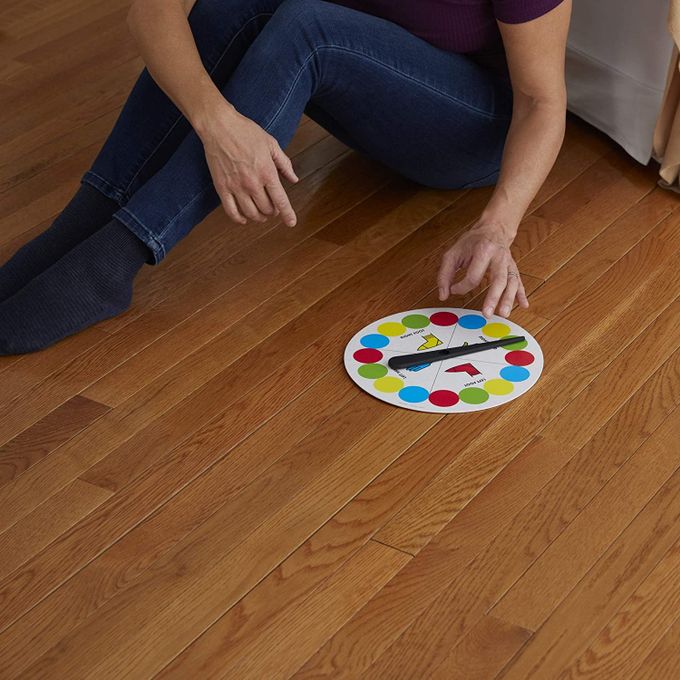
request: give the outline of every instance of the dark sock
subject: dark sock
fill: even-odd
[[[47,230],[20,248],[0,269],[0,302],[6,300],[20,290],[32,279],[44,271],[80,242],[87,238],[111,220],[113,214],[119,207],[117,203],[88,184],[82,184],[77,192],[61,213]]]
[[[148,247],[121,223],[114,219],[70,250],[55,263],[33,279],[14,295],[0,304],[0,354],[21,354],[42,349],[99,321],[117,315],[129,307],[132,296],[132,284],[135,276],[150,256]]]

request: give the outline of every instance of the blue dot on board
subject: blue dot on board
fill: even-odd
[[[379,349],[384,347],[389,344],[389,338],[381,334],[370,334],[361,338],[360,341],[361,345],[368,348]]]
[[[403,401],[410,403],[418,403],[427,400],[429,396],[429,391],[423,387],[415,386],[408,386],[401,389],[398,394]]]
[[[480,329],[487,324],[487,320],[483,316],[474,314],[468,314],[470,315],[465,315],[459,318],[458,325],[464,328],[469,329]]]
[[[526,368],[519,366],[507,366],[500,370],[500,377],[511,382],[521,382],[528,379],[530,376],[530,372]]]

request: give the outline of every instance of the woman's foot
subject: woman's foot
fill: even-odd
[[[6,300],[19,291],[35,277],[42,273],[70,250],[110,221],[114,212],[119,208],[118,204],[87,183],[82,185],[62,212],[47,230],[19,249],[6,264],[0,267],[0,302]]]
[[[42,349],[102,320],[119,314],[129,307],[132,296],[132,286],[135,276],[150,256],[149,248],[122,224],[114,219],[66,253],[59,260],[29,282],[18,292],[0,304],[0,355],[21,354]]]

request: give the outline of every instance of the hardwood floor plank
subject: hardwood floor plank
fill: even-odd
[[[373,480],[337,514],[304,543],[282,564],[181,654],[162,675],[175,676],[198,673],[216,677],[229,674],[229,669],[256,644],[266,623],[276,620],[286,608],[294,608],[310,588],[327,576],[340,560],[368,538],[425,482],[431,470],[442,464],[448,452],[416,445],[409,450],[409,456],[402,455]],[[497,484],[503,503],[497,503],[495,494],[484,510],[489,526],[495,526],[499,518],[515,504],[526,497],[526,488],[531,488],[531,482],[518,490],[511,484],[514,479],[530,480],[535,484],[550,476],[559,456],[556,447],[536,446],[527,450],[527,455],[503,475],[504,479]],[[478,515],[470,520],[469,533],[455,542],[458,551],[464,541],[479,541],[484,535],[484,518]],[[303,570],[309,567],[310,555],[315,559],[314,572],[303,579]],[[224,640],[230,640],[225,648]]]
[[[338,628],[397,572],[410,560],[410,556],[369,540],[342,567],[338,569],[307,598],[294,608],[288,608],[284,615],[262,627],[256,644],[250,646],[247,655],[242,655],[236,664],[222,664],[219,677],[228,677],[259,680],[263,678],[288,678]],[[181,666],[161,671],[162,677],[186,677],[187,669]],[[297,641],[295,645],[290,645],[291,637]],[[286,561],[282,566],[285,574]],[[243,605],[249,606],[246,598]]]
[[[86,149],[90,149],[83,159],[90,160],[93,149],[98,149],[112,125],[117,115],[117,110],[105,114],[88,123],[62,135],[50,135],[50,140],[34,149],[27,148],[25,144],[13,147],[17,150],[13,152],[9,145],[5,145],[0,151],[3,163],[0,167],[0,192],[16,191],[20,184],[29,182],[37,176],[45,177],[58,170],[58,164],[73,156],[77,156]],[[39,190],[32,185],[29,194],[34,197]],[[87,167],[83,161],[81,175]]]
[[[563,678],[604,677],[615,680],[635,677],[647,651],[658,642],[680,612],[680,582],[677,577],[680,566],[680,540],[670,550],[609,622],[598,634],[585,651],[562,672]]]
[[[661,233],[657,226],[678,206],[677,198],[657,187],[606,228],[585,247],[574,255],[567,263],[551,275],[542,289],[532,296],[532,307],[539,315],[552,319],[558,317],[564,308],[581,290],[599,277],[601,273],[612,266],[629,250],[650,232],[654,230],[657,237]],[[524,261],[520,258],[518,265],[521,271],[525,271]]]
[[[110,53],[92,54],[86,66],[76,65],[68,71],[61,72],[58,77],[46,78],[39,89],[32,89],[20,94],[16,103],[12,108],[12,115],[5,120],[0,112],[0,144],[6,144],[16,136],[23,135],[42,125],[47,117],[56,117],[64,123],[60,128],[63,132],[71,130],[119,107],[128,95],[131,87],[141,71],[142,64],[134,55]]]
[[[131,5],[130,0],[95,0],[85,3],[79,0],[72,10],[45,20],[40,11],[36,12],[34,3],[21,2],[21,9],[26,12],[21,30],[14,24],[18,16],[15,10],[10,11],[7,7],[7,12],[12,19],[12,24],[4,24],[5,32],[10,39],[3,43],[0,53],[0,58],[4,60],[9,57],[18,57],[30,50],[36,49],[42,44],[49,41],[64,38],[80,27],[89,25],[100,17],[110,15],[113,9]],[[55,5],[65,6],[64,0],[59,0],[59,3],[49,3]]]
[[[593,169],[602,164],[606,164],[603,169],[607,174],[606,179],[601,180],[600,190],[593,199],[585,203],[579,202],[572,206],[571,214],[561,220],[561,227],[552,234],[537,248],[523,257],[518,264],[523,272],[542,278],[547,278],[561,268],[572,257],[599,235],[602,231],[650,192],[649,172],[644,168],[630,165],[626,159],[611,159],[606,157],[594,165]],[[545,206],[537,211],[539,216],[555,221],[559,214],[554,214],[549,206]],[[593,173],[593,181],[598,182],[599,178]],[[586,172],[581,177],[591,174]]]
[[[487,615],[468,633],[463,641],[452,650],[429,677],[433,680],[489,680],[495,677],[532,635],[529,631]]]
[[[636,672],[636,680],[675,680],[680,672],[680,617],[678,617],[673,625],[664,635],[654,648],[647,653],[642,663]]]
[[[192,481],[192,472],[182,461],[188,460],[199,470],[210,462],[216,442],[205,437],[182,456],[163,463],[158,471],[150,471],[136,485],[116,494],[109,504],[92,515],[87,522],[64,535],[48,554],[39,555],[31,566],[33,573],[51,577],[50,566],[72,563],[75,555],[85,550],[93,557],[100,555],[98,559],[85,565],[59,588],[44,592],[49,596],[0,636],[6,643],[0,647],[13,652],[3,658],[4,667],[16,675],[29,663],[56,643],[60,637],[126,587],[153,562],[162,558],[178,542],[216,512],[236,494],[249,487],[254,499],[253,512],[246,513],[248,522],[257,522],[261,512],[267,513],[267,506],[258,504],[256,478],[262,475],[294,446],[318,428],[337,411],[344,409],[355,395],[348,384],[336,400],[319,407],[330,386],[341,378],[338,370],[313,386],[287,408],[276,413],[248,438],[241,441],[246,431],[238,414],[246,412],[254,413],[258,404],[252,400],[235,409],[234,426],[230,431],[231,441],[222,438],[223,455],[191,485],[191,489],[171,497],[160,513],[150,515],[149,510],[159,503],[158,492],[182,491],[176,480],[186,483]],[[101,586],[102,573],[106,575],[107,589]],[[239,455],[227,455],[237,444]],[[251,524],[241,524],[234,527],[240,531]],[[42,588],[34,578],[33,587]]]
[[[536,510],[533,502],[516,519],[523,535],[518,535],[515,529],[498,539],[468,567],[468,571],[444,590],[381,657],[370,669],[378,677],[408,670],[412,673],[426,664],[434,664],[441,653],[454,646],[486,611],[501,619],[501,612],[490,608],[550,540],[550,536],[531,535],[522,521],[527,513]],[[606,491],[612,491],[604,496],[610,499],[629,481],[629,475],[644,467],[645,458],[654,447],[648,441],[615,476]],[[674,473],[680,464],[665,450],[658,455],[659,476],[655,480],[659,486]],[[592,515],[582,513],[574,520],[578,523],[588,517],[592,520]],[[553,545],[557,544],[569,531],[574,524],[570,524]],[[456,620],[458,626],[442,625],[436,622]],[[573,508],[564,512],[567,517],[577,511]],[[571,558],[572,553],[567,553],[568,558],[562,555],[563,561]],[[508,539],[514,539],[514,545],[510,545]],[[513,625],[521,625],[514,621],[507,621]],[[632,520],[630,514],[624,524]],[[553,513],[550,518],[557,519]]]
[[[555,677],[577,655],[588,645],[590,638],[600,630],[630,596],[680,536],[680,471],[676,471],[572,592],[555,611],[513,661],[503,677],[508,680],[523,679],[532,674]],[[659,453],[665,449],[676,450],[677,431],[680,413],[676,412],[649,440]]]
[[[628,461],[624,466],[536,560],[491,611],[497,617],[530,630],[537,630],[549,615],[645,505],[680,462],[673,456],[666,458],[659,456],[650,457],[641,454]]]
[[[21,424],[15,424],[3,410],[23,396],[28,396],[46,378],[59,371],[64,364],[68,364],[87,352],[90,348],[98,346],[108,336],[96,327],[92,327],[65,342],[58,343],[38,353],[0,357],[0,375],[2,382],[2,391],[0,391],[0,420],[5,417],[8,435],[1,441],[5,442],[35,422],[20,415]]]
[[[76,395],[29,428],[0,448],[0,486],[16,478],[32,466],[52,452],[110,410],[107,406],[83,397]]]
[[[47,500],[19,522],[0,534],[0,578],[4,578],[26,562],[111,496],[110,492],[80,480],[76,480]]]
[[[291,494],[283,505],[229,551],[214,549],[225,544],[221,536],[239,529],[232,519],[233,512],[218,512],[176,548],[171,556],[146,573],[131,587],[102,607],[95,618],[84,623],[62,639],[58,646],[24,671],[30,676],[71,675],[77,668],[79,673],[94,673],[99,677],[116,676],[133,667],[138,674],[146,675],[159,671],[173,656],[173,650],[185,646],[234,604],[275,567],[296,547],[351,499],[356,488],[364,486],[397,457],[423,427],[423,414],[410,413],[398,423],[384,422],[373,428],[351,448],[347,448],[314,478],[305,480],[303,493]],[[308,449],[304,470],[321,454],[316,444]],[[401,443],[396,449],[383,445],[391,439]],[[248,570],[243,568],[245,563],[257,566]],[[177,625],[180,610],[181,625]],[[252,503],[245,510],[252,511]]]

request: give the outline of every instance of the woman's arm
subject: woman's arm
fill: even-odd
[[[127,19],[129,28],[146,66],[154,80],[186,117],[195,129],[204,127],[214,109],[218,106],[234,109],[221,95],[203,66],[186,17],[197,0],[135,0],[130,7]]]
[[[514,104],[512,121],[506,143],[500,176],[492,198],[482,217],[486,221],[496,223],[501,227],[510,241],[516,236],[518,226],[530,204],[545,180],[554,163],[564,138],[566,107],[566,90],[564,76],[565,52],[572,0],[566,0],[551,12],[535,21],[524,24],[499,24],[505,47],[512,84]]]
[[[280,213],[285,222],[291,226],[296,223],[296,217],[280,181],[279,172],[292,182],[298,181],[289,159],[280,148],[277,142],[258,125],[240,114],[222,95],[203,66],[187,18],[197,0],[134,0],[128,15],[128,25],[146,66],[154,80],[187,118],[203,142],[214,185],[230,218],[239,223],[245,223],[247,218],[263,222],[267,215]]]
[[[440,299],[445,300],[449,294],[465,294],[480,284],[488,269],[491,276],[491,284],[483,306],[484,315],[491,316],[500,302],[499,313],[505,317],[509,314],[516,298],[524,308],[528,303],[520,277],[509,250],[525,212],[552,168],[563,141],[566,115],[566,91],[564,77],[565,49],[571,9],[571,0],[565,0],[560,5],[540,18],[521,24],[499,24],[505,47],[513,89],[514,103],[512,120],[505,146],[499,179],[491,199],[477,223],[445,254],[438,280]],[[449,285],[455,273],[460,268],[468,269],[465,278],[455,285]]]

